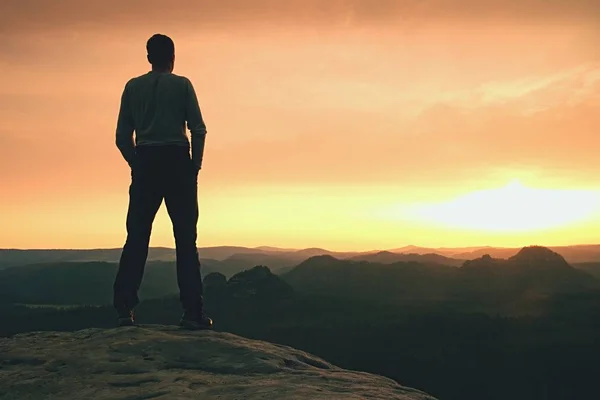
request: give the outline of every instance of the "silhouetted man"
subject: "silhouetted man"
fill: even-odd
[[[205,143],[206,129],[194,89],[189,79],[173,74],[175,55],[173,40],[164,35],[156,34],[147,41],[147,58],[152,66],[152,71],[128,81],[122,94],[116,132],[116,144],[131,169],[131,181],[126,225],[127,237],[120,260],[118,272],[114,284],[114,306],[118,313],[118,322],[121,326],[134,324],[134,307],[139,303],[138,292],[143,276],[154,218],[164,199],[172,223],[176,246],[177,274],[181,302],[184,310],[180,325],[190,329],[212,329],[212,320],[204,315],[199,256],[196,245],[198,213],[197,186],[198,173],[201,168]],[[190,142],[186,133],[186,124],[191,133],[191,158],[190,153]]]

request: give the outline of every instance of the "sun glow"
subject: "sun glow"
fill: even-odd
[[[396,207],[392,210],[384,213],[387,218],[406,220],[456,229],[462,229],[492,232],[524,232],[571,226],[600,214],[600,191],[584,190],[564,190],[531,188],[523,185],[516,179],[501,188],[477,191],[444,202],[412,204]]]

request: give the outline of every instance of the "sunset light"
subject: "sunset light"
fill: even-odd
[[[49,2],[36,2],[34,14],[26,2],[10,0],[0,11],[3,49],[0,64],[0,174],[1,178],[0,247],[45,248],[121,247],[124,241],[130,170],[113,143],[121,92],[126,81],[149,70],[144,43],[155,32],[167,33],[176,42],[175,74],[186,75],[195,86],[207,129],[204,163],[197,179],[201,214],[198,223],[198,246],[233,244],[250,246],[319,247],[348,250],[394,247],[408,244],[461,246],[595,243],[599,237],[600,62],[597,5],[564,2],[384,1],[232,1],[217,2],[180,0],[148,7],[139,2],[82,2],[67,0],[60,9]],[[150,244],[173,247],[172,228],[163,205],[156,219]]]
[[[600,190],[566,190],[533,188],[522,185],[517,179],[500,188],[475,191],[446,201],[409,205],[396,208],[387,214],[390,218],[424,223],[430,226],[441,226],[457,229],[494,232],[515,233],[564,227],[581,222],[600,214]]]

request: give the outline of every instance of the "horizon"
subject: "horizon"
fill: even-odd
[[[270,245],[250,246],[238,245],[234,244],[228,245],[216,245],[198,246],[199,249],[206,248],[243,248],[253,250],[259,250],[267,252],[271,249],[282,252],[291,251],[290,252],[317,249],[335,253],[361,253],[382,252],[409,251],[411,248],[429,250],[457,250],[474,251],[488,248],[491,249],[504,249],[508,250],[517,249],[521,249],[529,247],[559,248],[566,247],[583,247],[600,246],[600,243],[581,243],[570,245],[558,245],[530,244],[519,246],[496,246],[484,245],[462,246],[451,247],[443,246],[435,246],[435,247],[415,245],[407,245],[389,248],[374,248],[355,250],[324,248],[326,247],[314,246],[294,248],[289,248]],[[122,250],[120,245],[115,247],[85,247],[77,248],[73,247],[55,248],[20,248],[0,247],[0,251],[14,250],[19,251],[87,251],[110,250]],[[159,249],[175,250],[175,247],[163,246],[151,246],[148,248]]]
[[[65,1],[58,5],[40,1],[5,0],[0,7],[0,122],[2,194],[0,247],[18,249],[64,249],[117,248],[123,247],[130,173],[113,142],[121,89],[130,78],[149,71],[144,44],[153,33],[164,33],[174,38],[176,57],[174,73],[188,77],[195,86],[208,131],[203,168],[199,175],[198,248],[233,242],[249,248],[277,242],[277,247],[298,249],[318,247],[344,252],[399,248],[398,243],[420,243],[419,247],[524,247],[538,242],[547,247],[594,243],[600,230],[600,164],[597,160],[600,126],[600,3],[588,0],[571,3],[499,0],[489,2],[432,0],[427,2],[353,0],[325,3],[315,0],[281,2],[229,0],[219,2],[180,0],[170,2]],[[163,204],[154,223],[150,247],[174,247],[172,227]]]

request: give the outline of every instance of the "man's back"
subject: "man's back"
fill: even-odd
[[[117,136],[121,135],[128,137],[131,131],[135,130],[137,146],[158,145],[176,145],[189,146],[189,140],[186,134],[186,122],[193,135],[207,133],[204,125],[193,86],[187,78],[168,72],[152,71],[130,80],[126,85],[123,93],[122,106],[117,125]]]

